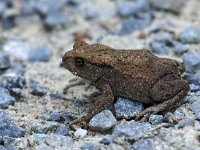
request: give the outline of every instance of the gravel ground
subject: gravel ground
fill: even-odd
[[[130,1],[126,0],[121,0],[117,1],[111,0],[37,0],[33,1],[29,0],[0,0],[0,53],[0,150],[33,150],[66,150],[70,149],[93,150],[141,150],[145,149],[156,150],[198,150],[200,146],[200,59],[200,9],[200,0],[134,0]],[[145,108],[140,103],[121,98],[117,99],[114,105],[93,117],[89,123],[90,129],[86,130],[80,128],[74,131],[69,128],[69,122],[75,118],[86,114],[88,107],[94,102],[87,97],[97,92],[95,87],[85,88],[88,85],[82,85],[71,87],[66,95],[62,93],[65,86],[70,84],[76,77],[61,66],[61,58],[66,51],[72,49],[74,41],[84,40],[91,44],[94,43],[101,43],[117,49],[139,49],[143,48],[148,49],[160,57],[166,57],[178,60],[183,61],[186,67],[186,71],[183,76],[190,84],[190,90],[184,104],[172,111],[164,114],[152,115],[148,122],[136,122],[130,119]]]

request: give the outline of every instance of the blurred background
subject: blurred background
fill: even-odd
[[[73,116],[79,116],[85,113],[85,107],[92,102],[87,101],[86,95],[95,89],[85,91],[84,86],[80,86],[71,90],[68,94],[63,95],[63,88],[70,83],[70,80],[76,77],[61,66],[61,59],[64,53],[72,48],[73,44],[77,41],[85,41],[90,44],[97,43],[104,44],[117,49],[148,49],[160,57],[166,57],[175,59],[183,62],[186,67],[186,72],[183,77],[189,81],[190,85],[190,93],[187,98],[188,103],[178,110],[180,122],[180,113],[187,118],[193,119],[192,123],[200,118],[199,111],[200,101],[198,101],[200,93],[199,80],[200,82],[200,75],[199,71],[200,67],[200,0],[0,0],[0,108],[2,109],[0,115],[0,124],[11,119],[6,115],[10,114],[17,125],[15,129],[11,129],[7,126],[0,128],[0,135],[4,135],[14,138],[19,137],[18,143],[14,142],[17,148],[26,149],[39,146],[45,143],[37,143],[42,136],[49,138],[49,133],[53,133],[59,129],[61,133],[66,132],[67,138],[73,135],[67,124],[73,119]],[[190,127],[186,132],[173,128],[174,132],[166,130],[162,132],[171,138],[172,142],[177,141],[176,136],[180,133],[185,136],[184,146],[198,147],[199,143],[196,137],[197,128]],[[67,148],[66,144],[64,145],[54,142],[59,138],[55,136],[50,136],[50,142],[46,141],[50,146]],[[14,143],[0,138],[0,146],[4,147]],[[75,149],[77,149],[86,142],[83,139],[75,142]],[[94,135],[86,136],[94,141],[103,137],[103,135]],[[166,144],[166,148],[170,148],[170,143],[160,140],[160,148]],[[64,139],[59,140],[68,144],[73,144],[73,139]],[[5,129],[13,132],[4,133]],[[54,121],[55,124],[49,123],[49,120]],[[188,138],[190,130],[192,137]],[[182,126],[191,124],[187,122]],[[174,147],[178,147],[178,142],[176,143]],[[45,126],[49,129],[46,133]],[[45,135],[37,135],[41,133]],[[59,117],[62,118],[60,122]]]

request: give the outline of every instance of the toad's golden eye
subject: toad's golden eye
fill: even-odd
[[[84,65],[85,63],[85,61],[81,58],[75,58],[75,65],[80,67]]]

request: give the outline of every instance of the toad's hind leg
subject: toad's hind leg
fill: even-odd
[[[155,100],[155,103],[160,101],[160,103],[151,107],[148,108],[137,115],[136,120],[140,120],[146,121],[149,117],[151,114],[155,114],[159,112],[163,112],[163,111],[172,109],[172,108],[176,107],[182,103],[189,90],[189,86],[187,82],[188,81],[183,80],[165,81],[161,80],[151,89],[150,93],[151,97]]]

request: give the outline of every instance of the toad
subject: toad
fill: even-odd
[[[183,63],[178,61],[166,58],[159,58],[147,50],[126,50],[116,49],[100,44],[88,44],[83,41],[81,42],[77,42],[73,45],[73,49],[65,53],[62,59],[65,68],[67,69],[75,75],[92,82],[101,93],[100,99],[99,99],[91,106],[87,115],[72,122],[74,123],[88,121],[95,115],[112,103],[115,97],[123,97],[146,104],[152,105],[138,114],[135,119],[138,120],[144,120],[148,119],[150,115],[169,110],[181,104],[183,101],[189,90],[189,85],[187,81],[182,79],[181,75],[185,70]]]

